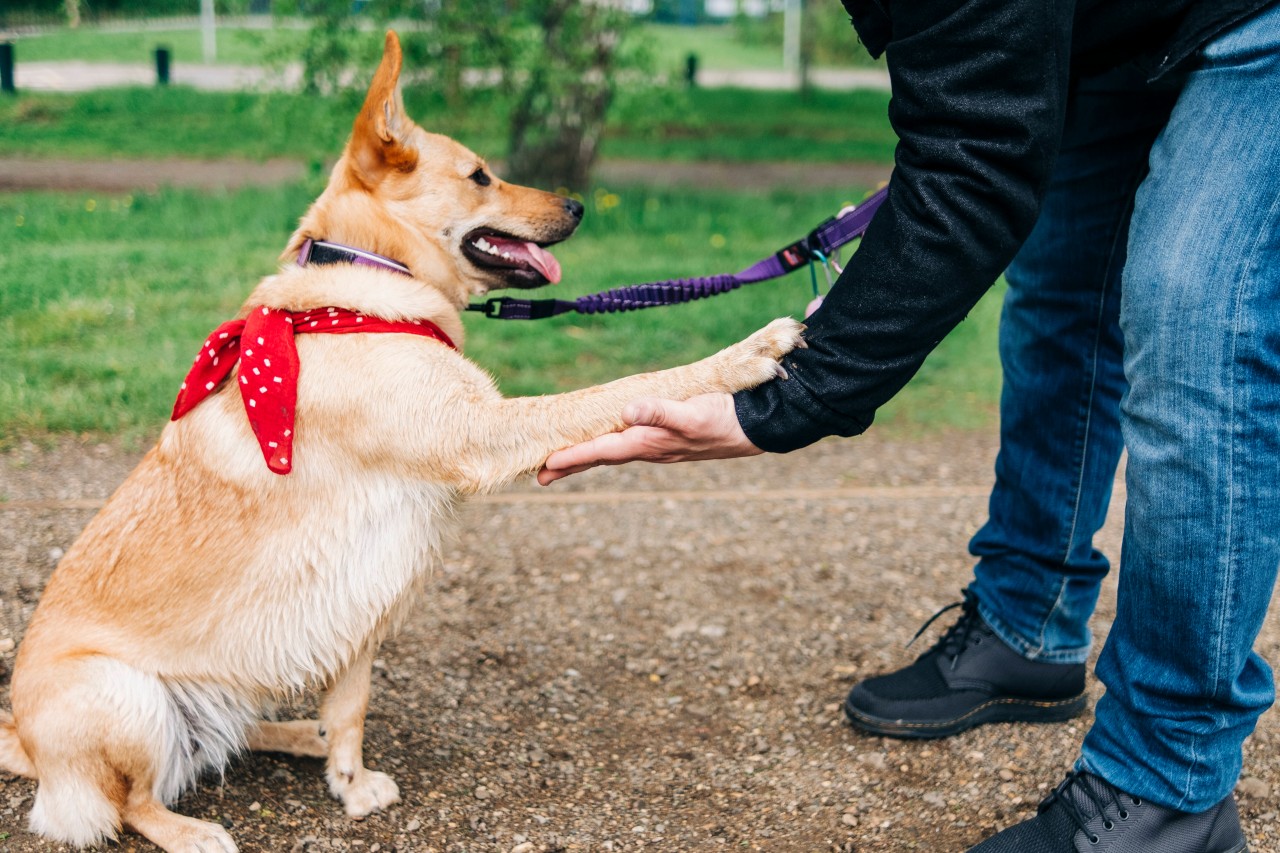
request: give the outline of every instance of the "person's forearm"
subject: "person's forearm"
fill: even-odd
[[[893,4],[895,38],[886,52],[894,89],[889,116],[900,138],[890,192],[857,251],[822,306],[807,322],[809,348],[783,361],[794,381],[735,395],[735,407],[744,431],[755,444],[771,452],[795,449],[827,435],[853,435],[867,429],[877,409],[908,382],[930,352],[966,314],[1006,267],[1034,224],[1057,149],[1067,89],[1066,27],[1052,16],[1071,16],[1070,3],[1045,4],[1036,0],[973,0],[964,4],[929,2]]]

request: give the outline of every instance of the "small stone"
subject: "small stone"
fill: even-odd
[[[841,817],[841,823],[846,826],[852,827],[856,827],[859,822],[858,817],[852,813],[844,813]]]
[[[1243,797],[1257,799],[1268,798],[1271,794],[1271,788],[1270,784],[1263,780],[1253,777],[1243,777],[1238,783],[1236,787],[1236,792]]]
[[[262,807],[259,801],[253,801],[249,806],[249,810],[255,812],[259,811]]]
[[[417,831],[422,825],[419,819],[413,818],[405,826],[405,832],[411,833]]]
[[[510,853],[531,853],[535,848],[533,842],[525,841],[511,848]]]

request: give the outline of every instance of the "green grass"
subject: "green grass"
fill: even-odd
[[[700,89],[689,91],[658,93],[652,98],[634,98],[623,94],[612,113],[604,146],[605,156],[692,161],[766,162],[785,161],[821,163],[867,161],[891,164],[897,139],[887,121],[888,93],[873,91],[813,91],[806,97],[790,92],[725,89]]]
[[[317,161],[333,159],[340,150],[359,105],[358,95],[316,98],[285,94],[207,93],[183,87],[110,89],[77,94],[21,94],[15,98],[0,98],[0,154],[46,157],[246,157],[252,159],[291,157]],[[792,93],[700,88],[692,91],[660,90],[621,93],[611,113],[602,150],[604,157],[751,162],[782,160],[819,163],[864,160],[890,163],[896,139],[886,119],[888,94],[877,92],[815,92],[806,100]],[[405,93],[408,111],[426,128],[453,136],[486,156],[499,158],[505,153],[507,102],[492,92],[475,92],[461,108],[449,109],[435,91],[413,87]]]
[[[113,434],[136,439],[152,435],[162,426],[192,353],[206,333],[234,311],[259,277],[272,271],[279,248],[318,186],[216,194],[168,191],[155,195],[113,196],[34,194],[0,195],[0,364],[0,435],[5,439],[63,433]],[[843,194],[664,192],[611,187],[587,197],[588,215],[578,236],[557,250],[567,279],[552,292],[563,297],[645,280],[737,270],[808,230],[847,199]],[[468,354],[496,375],[506,394],[551,393],[702,357],[783,314],[798,315],[809,298],[809,279],[803,273],[691,305],[619,315],[505,323],[469,315]],[[937,351],[914,382],[879,419],[903,428],[989,424],[999,387],[994,341],[996,302],[989,296]]]
[[[78,60],[91,62],[152,63],[154,50],[161,45],[170,48],[175,63],[204,63],[201,32],[194,24],[184,28],[135,30],[63,29],[16,37],[16,56],[18,61]],[[655,68],[659,73],[680,75],[684,72],[686,57],[691,53],[697,54],[701,68],[734,70],[782,68],[782,50],[776,46],[742,41],[733,25],[704,25],[693,27],[644,23],[636,33],[653,55]],[[300,50],[306,31],[285,26],[266,29],[222,26],[217,29],[217,63],[259,65]],[[850,56],[862,54],[851,33],[849,34]]]
[[[203,93],[184,87],[107,89],[71,95],[26,95],[0,100],[0,153],[39,157],[93,157],[134,158],[182,156],[199,158],[240,157],[263,160],[270,157],[333,158],[340,150],[359,105],[355,97],[306,99],[300,96],[245,93]]]
[[[184,28],[132,30],[106,30],[94,28],[64,29],[19,36],[15,40],[16,62],[74,60],[89,62],[131,63],[149,64],[153,62],[155,49],[162,46],[170,49],[173,63],[203,63],[202,33],[196,25]],[[264,65],[275,55],[300,50],[306,31],[290,28],[255,29],[221,26],[216,31],[216,62],[220,64]]]
[[[660,73],[680,75],[684,73],[687,55],[697,54],[700,68],[732,70],[763,69],[780,70],[783,66],[782,49],[768,45],[745,44],[738,39],[733,25],[712,25],[686,26],[655,24],[646,24],[640,30],[640,35],[646,40],[653,55],[656,68]]]

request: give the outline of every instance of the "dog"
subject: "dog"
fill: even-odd
[[[461,355],[461,312],[470,298],[500,287],[536,287],[560,278],[559,265],[545,247],[571,236],[583,214],[582,204],[562,196],[503,183],[480,157],[446,137],[425,132],[406,116],[398,86],[402,53],[394,32],[387,33],[383,57],[340,160],[286,247],[281,271],[260,281],[235,320],[205,342],[158,442],[89,524],[53,573],[22,643],[12,677],[12,714],[0,715],[0,768],[38,781],[29,826],[48,839],[85,847],[133,830],[169,852],[223,853],[237,849],[224,827],[171,812],[168,806],[199,777],[248,749],[324,758],[329,789],[351,817],[362,817],[399,800],[397,784],[361,761],[374,652],[410,608],[420,581],[438,559],[450,517],[465,496],[493,491],[537,470],[552,451],[624,427],[619,414],[628,400],[647,395],[681,399],[706,392],[735,392],[785,375],[778,360],[802,341],[802,325],[785,317],[705,360],[564,395],[503,399],[488,374]],[[273,701],[311,687],[324,689],[318,720],[265,720]],[[316,246],[338,254],[337,263],[318,263]]]

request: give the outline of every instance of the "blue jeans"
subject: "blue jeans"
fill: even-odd
[[[1005,381],[1001,404],[1001,446],[987,524],[971,540],[980,612],[1004,640],[1033,660],[1082,662],[1090,650],[1089,619],[1109,563],[1091,541],[1104,519],[1122,446],[1128,450],[1126,525],[1120,565],[1118,613],[1096,671],[1106,688],[1083,746],[1081,765],[1126,791],[1186,812],[1206,810],[1231,792],[1241,768],[1241,743],[1275,697],[1271,671],[1251,648],[1265,616],[1280,561],[1280,88],[1280,6],[1271,7],[1208,44],[1181,91],[1161,93],[1120,72],[1079,84],[1073,95],[1061,154],[1044,209],[1031,237],[1010,270],[999,341]]]

